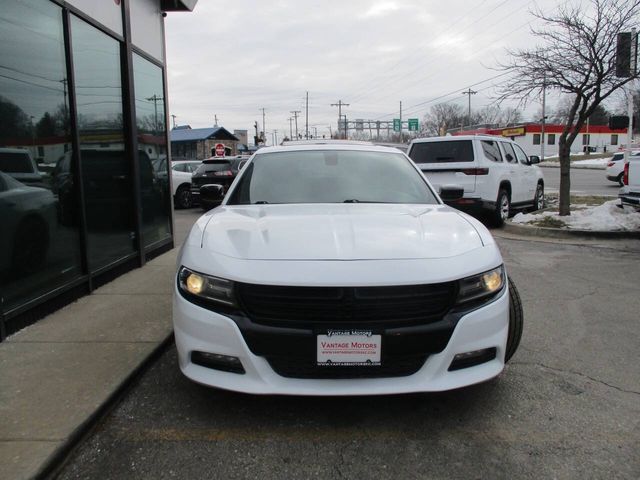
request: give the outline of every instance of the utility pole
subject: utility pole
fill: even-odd
[[[349,104],[343,103],[342,100],[339,100],[338,103],[331,104],[331,106],[337,106],[339,110],[338,119],[338,135],[339,139],[341,137],[341,133],[340,122],[342,118],[342,115],[341,110],[343,106],[349,106]],[[346,123],[345,125],[345,130],[346,128]]]
[[[626,162],[630,161],[631,153],[631,147],[633,136],[633,93],[634,79],[627,85],[628,105],[628,117],[629,119],[627,133],[627,143],[624,154],[624,161]],[[631,49],[630,72],[632,76],[636,73],[637,65],[637,32],[636,28],[632,28],[631,39]]]
[[[177,116],[173,114],[171,115],[173,124],[173,129],[177,128],[176,127],[176,120]]]
[[[402,138],[402,101],[400,101],[399,104],[399,111],[400,129],[400,143],[403,143]]]
[[[309,94],[307,90],[306,95],[305,114],[305,138],[308,139],[309,137],[308,114]]]
[[[278,142],[277,134],[278,130],[276,129],[274,129],[274,146],[278,144],[277,142]]]
[[[474,91],[469,88],[467,91],[463,91],[462,94],[464,95],[468,95],[468,124],[470,127],[471,123],[471,95],[478,93],[476,92],[478,91]]]
[[[297,123],[298,113],[301,113],[301,111],[290,111],[290,113],[294,114],[295,125],[296,141],[298,138],[298,125]]]
[[[155,103],[154,104],[154,134],[157,134],[158,129],[159,131],[158,124],[158,115],[157,104],[158,102],[164,100],[160,97],[155,94],[151,97],[146,98],[147,101]]]
[[[546,112],[546,70],[543,74],[543,80],[542,103],[542,108],[541,131],[541,156],[540,160],[544,162],[545,148],[545,134]]]
[[[263,121],[262,130],[264,136],[266,136],[265,116],[265,108],[261,108],[262,112]]]
[[[293,136],[292,127],[293,117],[289,117],[288,119],[290,126],[290,139],[293,140]]]

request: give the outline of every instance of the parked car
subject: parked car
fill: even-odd
[[[405,154],[391,147],[343,144],[264,147],[251,158],[217,208],[199,218],[179,253],[173,305],[173,321],[180,368],[188,378],[205,385],[255,394],[360,395],[450,390],[497,377],[518,347],[523,325],[522,309],[516,287],[508,276],[498,248],[489,231],[477,220],[444,204],[427,179]],[[444,189],[443,194],[462,196],[462,189]]]
[[[234,181],[238,173],[249,157],[243,156],[237,156],[233,157],[214,157],[203,160],[201,164],[193,174],[192,179],[191,195],[194,203],[199,203],[204,210],[209,210],[221,202],[214,202],[205,198],[201,198],[201,194],[200,190],[202,186],[210,184],[217,184],[222,186],[225,193]]]
[[[0,238],[0,277],[10,275],[12,279],[36,272],[45,264],[49,249],[50,238],[56,226],[56,200],[52,192],[46,188],[29,186],[18,181],[7,173],[0,171],[0,227],[2,231]]]
[[[194,205],[191,189],[192,176],[202,162],[198,160],[192,161],[178,161],[172,162],[172,194],[174,198],[174,205],[178,208],[189,208]]]
[[[535,210],[541,209],[544,204],[544,180],[542,172],[536,165],[541,160],[536,156],[527,156],[520,146],[510,140],[494,136],[479,135],[475,136],[452,136],[415,139],[409,145],[408,154],[429,179],[436,190],[446,186],[459,186],[465,190],[462,198],[446,202],[457,208],[473,213],[485,211],[489,213],[494,224],[499,227],[516,209],[529,207]]]
[[[43,187],[44,185],[43,177],[29,151],[24,149],[12,148],[0,148],[0,171],[9,175],[23,184],[28,186]]]
[[[624,186],[623,180],[624,170],[624,152],[618,152],[613,155],[609,160],[606,167],[605,175],[608,180],[613,181],[618,183],[621,187]],[[631,156],[640,156],[640,150],[636,151],[632,151]]]
[[[619,192],[619,197],[623,206],[628,205],[640,211],[640,155],[632,155],[624,165],[623,176],[623,186]]]

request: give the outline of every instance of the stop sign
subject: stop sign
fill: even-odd
[[[225,155],[225,145],[220,143],[219,143],[215,145],[215,156],[220,157],[226,156]]]

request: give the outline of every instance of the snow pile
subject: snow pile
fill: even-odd
[[[594,207],[582,208],[578,205],[572,207],[571,215],[560,217],[557,212],[551,211],[545,211],[540,213],[530,214],[519,213],[512,218],[512,223],[523,224],[534,224],[544,220],[546,216],[561,222],[563,222],[566,226],[562,228],[595,231],[636,231],[640,230],[640,213],[628,208],[624,209],[618,208],[619,200],[610,200],[601,205]]]
[[[571,165],[573,166],[577,165],[586,166],[595,166],[606,167],[607,163],[611,160],[611,156],[607,158],[591,159],[574,161]]]

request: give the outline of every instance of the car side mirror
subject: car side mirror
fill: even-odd
[[[540,162],[541,161],[539,156],[535,155],[531,155],[530,157],[529,155],[529,159],[528,163],[531,165],[535,164],[539,164]]]
[[[224,189],[222,185],[216,184],[207,184],[200,187],[200,195],[201,201],[209,204],[220,203],[224,198]]]
[[[443,186],[440,190],[440,196],[442,200],[446,202],[449,201],[454,201],[463,198],[464,193],[464,189],[460,187],[456,186]]]

